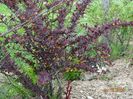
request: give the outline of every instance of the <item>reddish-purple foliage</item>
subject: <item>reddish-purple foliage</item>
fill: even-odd
[[[49,73],[45,71],[43,73],[43,71],[39,73],[38,82],[39,85],[43,85],[48,84],[48,83],[51,79],[51,77]]]
[[[31,24],[30,26],[27,25],[23,26],[25,30],[25,34],[22,36],[15,34],[10,37],[6,38],[5,43],[12,42],[10,41],[15,40],[15,42],[20,44],[25,50],[33,55],[39,62],[39,64],[38,68],[34,68],[35,73],[38,74],[39,79],[38,80],[38,84],[40,85],[34,84],[31,83],[33,82],[29,79],[30,78],[25,76],[25,74],[20,73],[19,70],[12,60],[10,59],[10,55],[3,60],[1,64],[2,64],[2,68],[6,71],[11,72],[18,76],[20,81],[24,86],[25,87],[29,89],[38,96],[42,95],[41,96],[45,99],[49,98],[46,95],[48,94],[39,86],[42,86],[51,81],[53,75],[56,75],[56,71],[60,70],[60,72],[64,71],[66,67],[75,67],[89,71],[94,72],[98,71],[96,70],[98,69],[94,66],[98,63],[97,57],[93,57],[93,58],[86,55],[84,53],[91,50],[90,46],[94,43],[95,43],[96,39],[103,34],[104,34],[109,30],[121,27],[133,26],[133,22],[122,22],[118,20],[113,21],[113,22],[101,25],[98,25],[95,27],[84,26],[85,30],[89,33],[85,36],[77,36],[75,32],[75,28],[77,25],[78,20],[82,17],[85,12],[85,10],[91,1],[92,0],[82,0],[82,2],[77,2],[75,6],[76,6],[76,11],[72,14],[71,19],[70,26],[66,27],[64,26],[66,15],[70,13],[71,7],[74,2],[74,0],[56,0],[52,3],[46,3],[46,7],[48,10],[55,6],[59,7],[56,11],[52,11],[52,13],[58,13],[57,17],[53,20],[55,21],[49,19],[47,15],[42,15],[38,16],[38,13],[39,15],[41,11],[40,9],[37,5],[37,3],[33,2],[35,0],[25,0],[21,1],[11,0],[2,0],[4,4],[5,4],[15,12],[19,12],[19,8],[17,4],[18,2],[22,2],[25,4],[26,8],[25,12],[21,12],[17,15],[22,24],[23,22],[30,20]],[[108,61],[108,57],[110,50],[105,44],[96,47],[95,50],[100,52],[100,56],[105,59],[106,63]],[[78,63],[73,64],[73,63],[69,58],[71,57],[75,57],[79,59]],[[21,57],[23,59],[32,66],[32,62],[22,57],[20,53],[17,53],[17,57]],[[54,30],[50,25],[55,22],[56,22],[57,26],[55,26]],[[70,51],[67,51],[67,47],[70,47]],[[62,7],[59,6],[62,4]]]

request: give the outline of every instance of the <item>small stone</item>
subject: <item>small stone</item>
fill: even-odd
[[[90,96],[87,96],[86,99],[95,99]]]
[[[81,90],[80,93],[83,93],[83,90]]]

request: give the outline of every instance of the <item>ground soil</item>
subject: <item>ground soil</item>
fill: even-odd
[[[103,75],[99,75],[96,77],[93,78],[95,79],[87,80],[87,79],[83,81],[79,80],[80,81],[74,81],[72,84],[73,89],[72,90],[71,99],[133,99],[133,66],[132,66],[130,61],[128,59],[128,61],[124,59],[120,59],[113,62],[114,65],[111,67],[109,67],[110,72],[107,72],[109,73]],[[87,73],[88,76],[92,75],[91,73]]]

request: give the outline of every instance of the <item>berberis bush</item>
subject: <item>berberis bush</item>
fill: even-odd
[[[30,91],[36,96],[42,97],[44,99],[60,99],[61,97],[62,90],[60,74],[63,73],[68,74],[69,71],[76,76],[80,74],[80,69],[93,72],[97,72],[97,65],[102,64],[111,64],[108,60],[110,50],[106,43],[97,44],[97,40],[102,34],[106,34],[106,31],[117,28],[122,27],[133,26],[133,21],[129,22],[118,20],[114,20],[109,23],[105,23],[102,25],[96,25],[95,27],[91,27],[87,25],[79,25],[79,21],[82,16],[83,19],[85,12],[86,8],[89,8],[89,3],[90,5],[91,0],[80,0],[82,1],[74,0],[51,0],[46,1],[42,0],[2,0],[2,3],[6,5],[10,8],[13,14],[10,17],[10,21],[15,22],[11,24],[5,21],[8,21],[3,19],[3,22],[8,23],[7,25],[9,28],[12,27],[9,31],[0,35],[5,39],[1,44],[2,47],[1,50],[4,54],[4,58],[2,59],[0,68],[3,73],[12,76],[24,87]],[[78,35],[77,28],[84,28],[83,35]],[[73,81],[77,78],[73,77],[69,79],[67,78],[65,79]],[[70,92],[66,98],[69,99]],[[74,73],[71,72],[74,71]]]

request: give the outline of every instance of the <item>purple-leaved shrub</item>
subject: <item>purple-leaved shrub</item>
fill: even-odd
[[[61,89],[59,77],[56,75],[66,72],[66,68],[71,68],[82,69],[87,71],[96,72],[98,68],[95,66],[100,62],[110,65],[109,56],[110,50],[106,44],[96,45],[97,40],[101,35],[106,33],[106,31],[117,28],[122,27],[133,26],[133,21],[129,22],[117,20],[113,21],[109,23],[105,23],[102,25],[98,25],[94,27],[84,26],[83,27],[88,34],[79,36],[78,36],[75,30],[81,17],[83,17],[85,13],[85,9],[88,7],[91,0],[81,0],[79,3],[75,0],[56,0],[50,3],[42,0],[1,0],[6,5],[15,13],[17,13],[16,17],[18,18],[21,24],[27,22],[28,25],[21,25],[26,30],[23,36],[18,35],[20,34],[15,33],[11,36],[5,37],[4,45],[13,42],[20,45],[25,50],[29,53],[33,55],[33,56],[37,61],[38,66],[36,67],[32,66],[35,64],[30,60],[26,59],[20,52],[17,52],[15,57],[23,59],[27,63],[33,68],[34,72],[38,78],[36,82],[37,83],[33,83],[29,76],[26,75],[25,72],[21,72],[20,68],[17,67],[14,60],[11,57],[9,52],[8,54],[7,48],[3,47],[3,52],[8,55],[1,61],[1,71],[6,72],[12,73],[18,77],[19,81],[24,87],[28,89],[37,96],[41,96],[44,99],[50,99],[48,94],[50,89],[50,96],[53,96],[54,86],[52,86],[52,81],[56,79],[58,82],[59,90],[57,94],[61,94],[60,93]],[[25,7],[25,11],[19,11],[18,3],[22,3]],[[66,18],[69,14],[70,15],[69,19],[70,21],[68,26],[65,26]],[[96,54],[91,56],[91,55],[86,54],[93,50]],[[49,11],[46,15],[41,12],[45,9]],[[72,13],[71,10],[74,6],[76,7]],[[40,2],[44,6],[38,6]],[[58,99],[61,97],[57,95]]]

